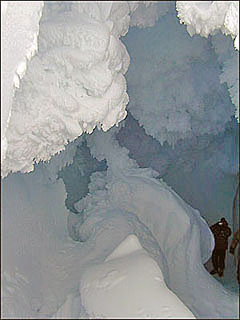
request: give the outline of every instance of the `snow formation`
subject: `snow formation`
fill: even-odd
[[[6,176],[11,171],[18,171],[27,172],[33,170],[33,162],[49,160],[52,155],[61,151],[68,142],[73,140],[84,132],[90,133],[97,126],[105,131],[126,117],[125,108],[128,102],[128,96],[126,92],[126,81],[124,75],[128,68],[130,57],[118,37],[125,35],[128,30],[130,18],[130,7],[127,2],[113,3],[76,2],[68,6],[63,3],[45,5],[40,27],[39,42],[39,52],[30,62],[24,79],[13,100],[13,111],[6,136],[8,147],[5,160],[2,166],[2,177]]]
[[[92,173],[89,194],[75,205],[80,214],[68,213],[64,205],[65,193],[63,183],[58,180],[54,183],[47,183],[42,177],[47,176],[46,166],[37,165],[34,171],[25,175],[18,173],[8,176],[2,183],[2,235],[4,240],[2,244],[2,315],[6,318],[14,317],[51,318],[56,319],[65,318],[85,318],[109,311],[107,307],[100,311],[96,309],[96,295],[86,290],[87,283],[93,283],[96,275],[92,270],[99,265],[98,276],[102,265],[109,266],[110,261],[119,272],[130,272],[120,264],[127,259],[136,274],[139,267],[138,259],[133,254],[120,258],[121,247],[114,251],[129,235],[136,235],[144,251],[140,250],[143,259],[149,263],[147,272],[143,272],[141,280],[145,279],[149,284],[148,291],[145,285],[146,294],[151,292],[158,295],[169,294],[174,303],[169,300],[164,303],[163,308],[154,309],[154,299],[143,301],[141,309],[137,308],[143,317],[148,317],[150,311],[160,318],[169,316],[176,311],[178,305],[183,313],[186,307],[198,318],[235,318],[238,310],[238,297],[225,289],[205,270],[203,263],[207,261],[213,248],[213,237],[207,225],[198,212],[185,203],[177,194],[162,181],[155,179],[157,173],[150,169],[140,169],[134,161],[129,159],[127,150],[118,146],[115,137],[116,130],[112,128],[108,133],[96,132],[87,138],[91,151],[99,160],[107,158],[108,171]],[[167,287],[162,283],[161,291],[159,282],[144,278],[151,271],[161,275]],[[106,281],[109,286],[114,288],[116,278],[113,273]],[[136,290],[140,285],[137,277],[132,280],[130,290]],[[101,296],[107,295],[106,287],[97,289]],[[131,295],[132,303],[139,307],[138,302]]]
[[[189,206],[172,190],[164,182],[155,180],[157,173],[149,168],[139,169],[135,161],[129,159],[127,150],[119,147],[114,138],[113,129],[111,131],[104,134],[97,132],[87,138],[92,154],[100,160],[106,157],[108,168],[107,173],[96,173],[92,175],[92,186],[90,190],[90,194],[81,200],[75,206],[78,211],[83,213],[84,222],[78,229],[83,239],[87,239],[96,226],[102,221],[102,217],[94,213],[97,210],[106,212],[111,208],[116,211],[123,210],[137,216],[142,223],[150,230],[160,247],[167,262],[167,267],[163,271],[167,285],[193,313],[197,317],[219,318],[236,314],[237,310],[237,298],[218,285],[218,284],[206,271],[203,265],[210,257],[213,247],[213,237],[206,223],[201,217],[198,211]],[[92,213],[95,215],[94,225],[89,230],[89,223],[93,218]],[[204,296],[199,296],[199,290],[204,290]]]
[[[158,265],[141,246],[136,235],[129,235],[107,258],[103,263],[92,266],[82,274],[81,279],[80,290],[83,303],[91,318],[115,318],[120,316],[123,318],[162,318],[166,319],[171,318],[175,318],[196,319],[193,315],[177,297],[173,292],[168,289],[164,281],[163,275]]]
[[[131,29],[123,40],[131,55],[132,62],[127,73],[128,91],[130,98],[128,109],[144,128],[148,134],[157,139],[162,144],[166,141],[171,145],[175,145],[179,139],[191,138],[205,134],[215,134],[224,131],[226,125],[234,114],[234,107],[230,100],[225,86],[220,83],[219,78],[221,71],[210,41],[198,36],[191,38],[179,23],[173,11],[158,20],[153,28],[140,30],[135,28]],[[237,78],[237,70],[231,69],[232,78]]]
[[[137,162],[129,158],[127,149],[119,147],[116,137],[118,128],[111,128],[125,118],[128,99],[125,76],[129,65],[129,54],[119,38],[127,34],[129,25],[142,28],[156,26],[139,30],[133,29],[125,38],[132,61],[127,77],[130,100],[129,109],[146,131],[162,143],[176,144],[180,138],[191,149],[197,136],[203,137],[196,149],[207,146],[209,137],[223,132],[235,109],[226,93],[228,88],[233,104],[238,105],[238,86],[236,68],[238,53],[231,46],[231,38],[218,34],[207,40],[197,36],[190,38],[178,22],[172,3],[166,2],[74,2],[45,2],[40,26],[38,53],[28,63],[28,68],[11,103],[12,85],[15,71],[22,77],[26,68],[26,64],[19,64],[26,55],[30,59],[38,31],[42,2],[31,3],[25,13],[19,11],[19,26],[24,21],[29,33],[24,34],[19,48],[9,52],[16,58],[3,75],[6,79],[6,93],[4,107],[3,153],[2,176],[6,177],[10,171],[34,172],[27,174],[15,173],[2,180],[2,310],[4,318],[81,318],[105,316],[133,316],[166,318],[184,313],[184,317],[207,318],[238,318],[238,297],[226,289],[207,272],[203,265],[210,258],[214,244],[213,235],[199,212],[185,202],[159,177],[159,173],[150,168],[139,168]],[[88,194],[75,204],[77,214],[69,213],[64,204],[66,193],[63,183],[57,179],[59,170],[72,162],[83,137],[74,141],[83,133],[93,133],[85,137],[93,157],[100,161],[106,160],[107,164],[102,170],[91,174]],[[189,32],[206,36],[218,29],[237,37],[238,30],[232,17],[236,14],[236,2],[190,3],[189,20],[185,20],[188,2],[177,2],[180,19],[188,25]],[[223,158],[225,150],[220,149],[212,161],[228,172],[234,160]],[[10,2],[2,7],[3,26],[16,16],[16,8]],[[131,306],[125,305],[122,311],[118,309],[119,297],[127,282],[126,303],[131,297]],[[131,276],[119,280],[115,271]],[[80,162],[78,171],[82,172],[86,169]],[[170,159],[163,153],[166,167]],[[5,45],[11,47],[14,42],[7,41]],[[93,131],[95,127],[109,132]],[[97,289],[92,290],[91,285],[98,283]],[[48,163],[33,163],[51,159]],[[10,32],[9,39],[18,34]]]
[[[63,150],[68,142],[73,140],[84,132],[91,133],[96,126],[106,131],[126,117],[126,106],[129,100],[124,75],[129,67],[129,55],[120,38],[128,32],[129,25],[143,28],[153,26],[156,21],[170,12],[176,13],[173,3],[168,1],[154,2],[79,2],[46,2],[43,8],[43,15],[40,23],[39,48],[38,54],[29,62],[27,72],[12,100],[12,82],[19,78],[13,72],[18,72],[20,79],[26,70],[26,57],[30,58],[36,48],[36,41],[43,2],[15,3],[3,4],[2,17],[3,31],[3,51],[6,56],[5,62],[3,99],[2,154],[2,178],[12,171],[28,172],[32,170],[34,162],[49,160],[51,156]],[[144,125],[154,137],[161,133],[160,141],[176,142],[176,137],[183,138],[190,135],[192,130],[196,135],[199,132],[190,126],[198,122],[204,121],[204,130],[208,131],[216,125],[216,132],[229,119],[230,109],[220,112],[207,105],[198,96],[192,109],[185,105],[191,103],[196,94],[196,90],[185,89],[184,84],[191,83],[193,73],[203,74],[209,72],[203,68],[208,61],[207,54],[201,51],[208,46],[195,39],[189,46],[183,35],[177,34],[168,38],[165,45],[164,34],[160,40],[164,42],[153,58],[154,69],[161,58],[165,66],[161,66],[161,79],[168,80],[167,88],[162,88],[165,94],[170,94],[168,103],[170,110],[162,106],[161,119],[157,122],[166,124],[158,133],[154,124],[147,123],[151,120],[146,117]],[[232,35],[237,43],[238,23],[238,2],[227,2],[199,3],[178,1],[177,8],[180,20],[189,25],[187,29],[205,36],[218,29]],[[236,92],[238,83],[234,59],[225,62],[221,81],[227,83],[233,103],[238,106],[238,98]],[[165,62],[163,46],[175,51],[176,42],[177,54],[186,45],[182,58],[184,64],[179,66],[179,60],[170,55],[169,61]],[[215,99],[216,103],[222,105],[220,92],[217,97],[209,97],[207,85],[204,92],[207,100]],[[184,89],[179,92],[170,92],[180,80]],[[199,58],[201,63],[200,71],[194,69],[194,63]],[[158,33],[163,35],[168,26],[163,25]],[[173,69],[165,69],[170,60],[174,63]],[[181,70],[178,77],[175,73],[175,67]],[[18,25],[23,25],[27,32],[23,31]],[[20,23],[12,23],[17,18]],[[154,109],[160,102],[156,101]],[[153,118],[157,115],[151,111]],[[139,50],[143,51],[144,43]],[[16,36],[21,42],[15,41]],[[142,71],[140,79],[144,76]],[[27,10],[21,10],[26,6]],[[173,120],[179,117],[179,121]]]
[[[234,47],[239,51],[239,1],[176,1],[176,8],[180,22],[186,24],[188,33],[192,36],[195,34],[199,34],[204,37],[208,37],[208,35],[214,35],[216,32],[216,30],[220,30],[226,35],[230,34],[234,40]]]
[[[6,1],[1,3],[1,84],[2,88],[1,95],[1,163],[5,158],[8,142],[6,137],[6,133],[11,115],[12,109],[12,104],[14,92],[16,87],[19,88],[20,82],[26,72],[27,64],[32,57],[36,52],[38,48],[37,41],[39,30],[39,21],[41,17],[44,1],[23,1],[19,6],[19,3],[15,1]]]

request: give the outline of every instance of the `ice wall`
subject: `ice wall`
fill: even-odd
[[[186,24],[188,32],[192,37],[195,33],[207,38],[210,35],[215,35],[219,29],[223,34],[230,35],[234,41],[234,48],[239,51],[239,2],[237,1],[181,1],[176,1],[176,8],[180,22]],[[231,99],[236,108],[235,115],[239,122],[239,74],[238,70],[239,56],[230,49],[229,54],[224,56],[223,63],[222,74],[220,78],[221,83],[226,82],[229,89]],[[223,56],[224,49],[230,41],[225,37],[221,37],[220,45],[216,51],[217,54],[220,54],[220,61]],[[219,36],[217,37],[213,37],[213,43],[219,42]],[[232,47],[231,43],[230,47]]]
[[[26,71],[28,61],[33,57],[37,50],[37,39],[39,31],[39,21],[41,17],[44,3],[43,1],[22,1],[21,3],[14,1],[1,2],[1,162],[4,161],[8,143],[6,136],[7,128],[10,120],[12,109],[12,103],[15,89],[20,87],[20,79],[22,79]]]
[[[239,130],[237,121],[233,118],[224,132],[217,135],[209,134],[178,141],[174,148],[166,143],[162,145],[157,140],[146,134],[144,128],[139,126],[138,122],[134,118],[129,111],[128,116],[122,125],[117,137],[119,144],[128,149],[130,158],[135,159],[140,167],[149,167],[157,171],[160,177],[164,179],[183,199],[193,207],[199,210],[201,214],[210,225],[219,219],[224,216],[232,227],[232,211],[233,199],[238,181],[237,175],[239,168]]]
[[[128,91],[130,98],[128,109],[144,128],[148,134],[155,138],[162,144],[166,141],[171,145],[175,145],[179,139],[188,139],[206,134],[216,134],[224,131],[226,125],[234,114],[234,107],[229,97],[226,86],[220,83],[221,68],[216,60],[216,55],[212,47],[211,41],[198,36],[190,37],[187,33],[184,26],[180,25],[174,11],[170,11],[167,15],[161,17],[154,27],[141,30],[132,27],[123,40],[130,54],[132,62],[127,73]],[[237,66],[238,53],[234,52],[233,48],[228,48],[229,42],[225,39],[227,43],[226,50],[234,56],[233,65]],[[232,69],[231,75],[237,79],[237,69]],[[238,84],[234,82],[235,86],[233,90],[237,91]]]
[[[3,72],[5,85],[2,97],[7,101],[1,104],[3,109],[2,144],[2,176],[4,177],[10,172],[20,171],[25,172],[33,170],[33,163],[42,160],[49,160],[51,156],[63,150],[68,142],[73,140],[84,132],[90,133],[96,126],[106,131],[111,127],[118,124],[126,115],[126,106],[128,102],[126,83],[124,76],[129,64],[129,56],[119,37],[126,35],[129,26],[150,27],[160,18],[170,12],[176,13],[173,2],[163,1],[158,3],[145,1],[141,2],[46,2],[40,27],[39,51],[30,64],[24,80],[18,84],[18,76],[14,77],[19,87],[11,103],[13,74],[16,70],[21,78],[25,70],[26,54],[29,58],[33,51],[25,51],[29,43],[35,46],[39,20],[38,9],[42,8],[42,2],[24,3],[4,3],[2,12],[3,50],[7,69]],[[191,10],[187,10],[189,4],[180,1],[176,3],[180,20],[195,26],[203,36],[215,29],[225,28],[233,37],[237,36],[237,25],[238,12],[236,2],[227,2],[208,4],[190,4]],[[176,127],[175,135],[186,136],[190,130],[188,109],[179,105],[174,107],[174,99],[178,98],[186,103],[191,103],[195,92],[187,90],[187,98],[172,94],[173,109],[160,120],[167,124],[161,139],[174,141],[172,130]],[[236,66],[236,58],[225,61],[221,81],[227,83],[233,103],[238,106]],[[217,125],[228,118],[228,111],[219,112],[214,109],[210,118],[217,118]],[[181,69],[175,60],[176,66],[184,75],[186,71],[185,82],[191,81],[191,71],[186,72],[189,65],[182,55],[184,63]],[[181,48],[186,44],[181,35],[179,38],[169,39],[173,46],[171,50],[175,50],[175,44]],[[197,117],[193,122],[201,121],[201,106],[195,104]],[[202,64],[206,63],[206,54],[197,45],[195,51],[200,50]],[[20,34],[14,29],[22,23],[27,31]],[[178,80],[175,69],[171,70],[172,84]],[[15,50],[16,41],[7,41],[14,38],[23,39]],[[209,27],[208,33],[201,32],[203,25]],[[210,21],[218,22],[222,25],[209,26]],[[192,53],[193,48],[187,46],[184,50]],[[165,77],[165,71],[161,70],[161,78]],[[205,73],[204,65],[199,70]],[[19,10],[25,6],[29,10]],[[7,25],[12,27],[6,31]],[[193,73],[199,71],[191,69]],[[176,121],[176,114],[180,121]],[[206,130],[210,130],[208,125]]]

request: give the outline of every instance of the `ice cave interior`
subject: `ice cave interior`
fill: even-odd
[[[224,277],[210,275],[214,238],[209,227],[224,216],[233,232],[239,228],[239,197],[237,190],[239,181],[238,50],[238,34],[234,25],[238,1],[224,1],[186,2],[182,1],[132,2],[35,1],[31,2],[10,2],[2,6],[2,93],[2,109],[1,248],[1,306],[3,318],[49,318],[56,319],[107,318],[192,318],[239,319],[239,287],[236,279],[237,257],[227,253]],[[30,43],[38,41],[38,48],[26,58]],[[12,82],[15,88],[12,96]]]

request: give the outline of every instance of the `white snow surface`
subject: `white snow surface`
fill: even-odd
[[[103,263],[91,266],[81,275],[80,290],[83,304],[91,318],[139,318],[143,319],[148,318],[162,318],[164,319],[175,318],[196,319],[193,315],[177,297],[174,293],[167,288],[162,272],[158,265],[141,246],[136,235],[129,235],[106,259]]]
[[[25,74],[28,62],[37,51],[37,41],[39,30],[39,21],[41,17],[44,1],[23,1],[19,2],[15,1],[2,1],[1,4],[1,142],[1,162],[5,159],[5,155],[7,150],[7,144],[6,133],[11,115],[12,103],[13,98],[16,87],[19,88],[21,80]]]
[[[176,1],[176,8],[180,22],[186,24],[188,33],[192,36],[195,34],[199,34],[204,37],[208,37],[208,35],[212,35],[216,33],[216,30],[221,30],[225,34],[230,34],[234,40],[234,47],[239,51],[239,1]]]

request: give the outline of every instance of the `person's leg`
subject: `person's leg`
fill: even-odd
[[[225,267],[225,262],[226,250],[219,250],[219,258],[218,273],[221,278],[223,275],[223,274]]]
[[[237,278],[239,285],[240,283],[240,258],[238,258],[238,262],[237,273]]]
[[[217,273],[218,267],[218,259],[217,252],[214,248],[212,255],[212,258],[213,270],[209,273],[213,274]]]

